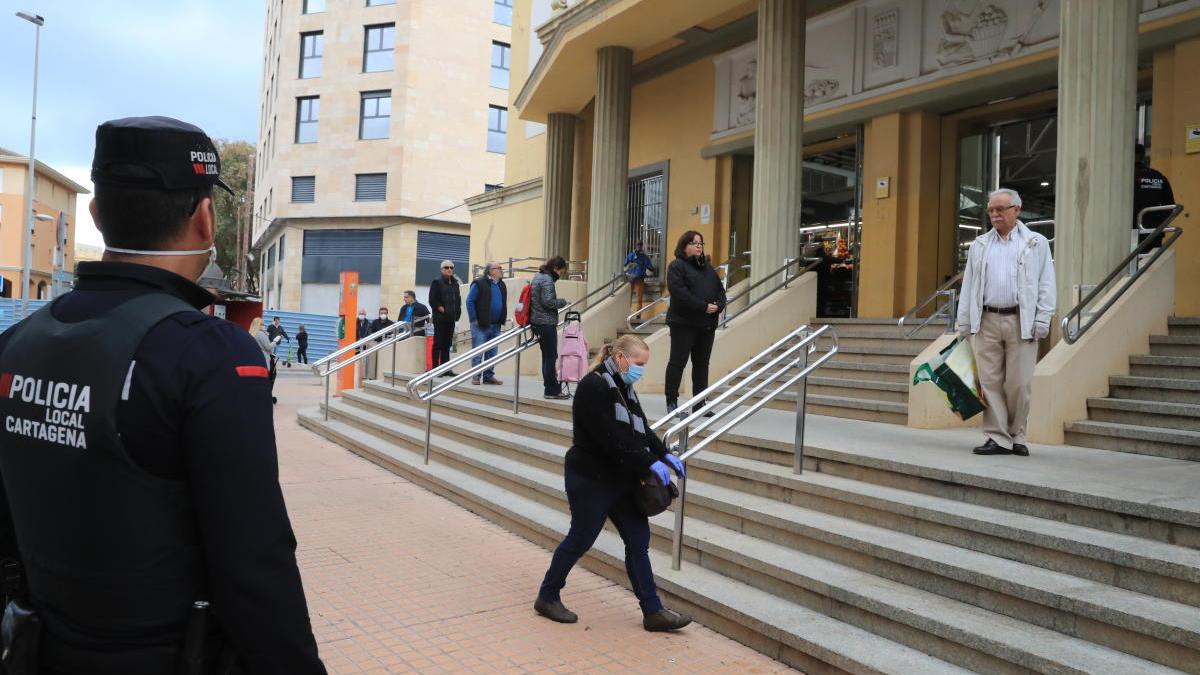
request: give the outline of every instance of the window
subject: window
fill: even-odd
[[[281,235],[278,241],[278,260],[282,265],[285,255],[285,242],[286,234],[281,234]]]
[[[371,174],[356,174],[356,184],[355,201],[386,201],[386,173],[373,173]]]
[[[512,0],[493,0],[494,7],[493,18],[494,22],[503,25],[508,26],[512,26],[512,10],[513,12]]]
[[[502,188],[502,184],[485,184],[485,193],[499,190]]]
[[[492,41],[492,48],[490,82],[491,86],[505,89],[509,89],[510,75],[510,45],[499,41]]]
[[[390,91],[374,91],[361,93],[359,138],[364,140],[377,139],[385,139],[389,137],[389,131],[391,100]]]
[[[294,203],[313,203],[315,200],[315,176],[296,176],[292,177],[291,200]]]
[[[365,27],[363,72],[372,72],[389,71],[393,69],[395,40],[395,23]]]
[[[322,73],[323,39],[323,30],[309,33],[301,33],[301,40],[300,79],[319,77]]]
[[[367,0],[366,5],[368,7],[370,7],[395,4],[395,0]]]
[[[303,5],[303,14],[310,14],[324,12],[326,8],[326,4],[325,0],[304,0]]]
[[[507,118],[508,112],[506,107],[494,106],[489,106],[489,118],[487,148],[489,152],[504,154],[506,151]]]
[[[317,143],[320,100],[319,97],[299,97],[297,101],[297,116],[295,138],[295,143]]]

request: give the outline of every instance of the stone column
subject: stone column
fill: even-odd
[[[632,62],[632,51],[626,48],[609,46],[597,51],[597,82],[595,102],[589,239],[588,291],[600,287],[619,272],[624,251],[628,218],[628,172]]]
[[[547,129],[546,166],[543,181],[544,209],[544,256],[548,258],[557,255],[570,259],[573,171],[576,116],[564,113],[551,113],[548,117]]]
[[[801,174],[803,154],[803,99],[804,91],[806,2],[802,0],[758,0],[758,19],[753,204],[751,224],[752,280],[757,281],[768,276],[782,265],[785,257],[797,257],[799,253],[799,228],[801,220]],[[751,297],[757,297],[770,290],[770,284],[765,284]]]
[[[1129,251],[1132,217],[1135,120],[1136,113],[1137,3],[1124,1],[1062,0],[1060,19],[1057,173],[1055,249],[1059,317],[1075,305],[1075,286],[1100,282]]]

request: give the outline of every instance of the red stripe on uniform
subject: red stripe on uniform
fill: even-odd
[[[11,391],[10,393],[13,377],[12,373],[3,373],[0,377],[0,396],[6,397],[10,397]]]
[[[235,368],[239,377],[254,377],[269,378],[269,372],[267,368],[263,366],[239,366]]]

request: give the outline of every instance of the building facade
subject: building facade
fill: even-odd
[[[253,239],[260,267],[260,291],[267,308],[336,314],[340,271],[358,271],[360,307],[399,306],[405,289],[416,289],[420,298],[443,258],[459,261],[460,276],[468,265],[469,213],[463,200],[503,180],[511,13],[509,0],[267,0],[259,142],[256,159]]]
[[[68,283],[67,278],[74,270],[75,253],[76,199],[78,195],[90,193],[87,189],[39,161],[32,210],[42,218],[35,219],[33,227],[31,272],[27,298],[35,299],[50,299],[54,293],[55,271],[60,272],[58,292],[66,291]],[[28,186],[28,158],[0,147],[0,274],[3,278],[3,297],[21,297],[21,278],[23,266],[23,241],[25,197]]]
[[[817,313],[823,316],[898,317],[961,269],[969,243],[988,227],[984,211],[988,191],[1012,186],[1024,196],[1023,219],[1055,239],[1063,306],[1106,273],[1129,252],[1135,142],[1147,145],[1151,164],[1169,178],[1181,203],[1200,181],[1200,154],[1186,150],[1188,128],[1200,107],[1200,85],[1180,65],[1200,59],[1200,1],[1144,0],[1129,3],[1023,0],[577,0],[552,11],[550,0],[515,0],[510,130],[504,189],[472,197],[472,261],[553,253],[587,261],[594,285],[617,273],[624,255],[639,239],[665,263],[678,236],[690,228],[703,233],[715,261],[749,250],[752,278],[766,278],[789,258],[824,253],[830,260]],[[1180,314],[1200,313],[1199,272],[1181,265],[1176,296]],[[1200,237],[1178,244],[1179,256],[1200,256]]]

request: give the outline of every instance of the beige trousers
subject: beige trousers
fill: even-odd
[[[983,414],[983,431],[986,437],[1008,450],[1015,444],[1025,444],[1033,374],[1038,354],[1038,340],[1022,340],[1018,314],[1002,315],[984,311],[979,331],[974,338],[973,344],[982,393],[987,406]]]

